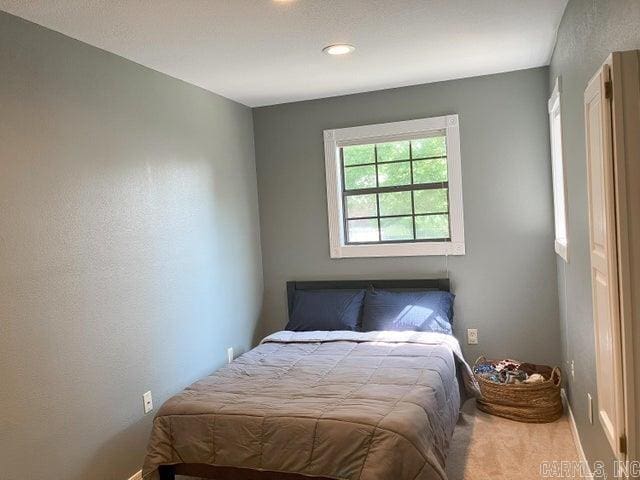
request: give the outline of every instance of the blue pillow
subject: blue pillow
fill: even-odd
[[[366,292],[364,304],[362,326],[363,331],[386,330],[400,331],[405,330],[452,334],[453,302],[455,296],[449,292],[439,291],[410,291],[396,292],[380,290]]]
[[[286,330],[299,331],[306,331],[323,330],[327,331],[338,330],[357,330],[365,292],[364,290],[348,290],[342,289],[328,290],[301,290],[295,292],[294,304]]]

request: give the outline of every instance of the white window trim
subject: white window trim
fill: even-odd
[[[436,255],[461,255],[465,254],[459,124],[458,114],[390,123],[328,130],[324,130],[325,159],[327,190],[328,218],[331,258],[419,256]],[[407,139],[433,135],[437,130],[446,132],[449,191],[449,207],[451,240],[444,242],[419,242],[387,244],[345,245],[345,235],[342,218],[342,184],[339,149],[348,145]]]
[[[560,122],[559,130],[557,133],[554,128],[554,118],[558,116],[561,120],[561,103],[560,99],[561,87],[561,82],[559,77],[556,79],[554,88],[548,103],[552,168],[552,178],[554,209],[554,218],[555,238],[554,245],[556,253],[567,262],[569,262],[567,207],[566,167],[564,161],[562,141],[562,127]],[[558,235],[559,225],[559,221],[564,221],[563,227],[565,234],[563,239]],[[560,152],[560,158],[557,158],[556,154],[557,149]],[[558,149],[554,147],[558,141]]]

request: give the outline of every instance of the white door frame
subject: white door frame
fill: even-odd
[[[614,174],[619,283],[623,376],[623,382],[627,460],[634,461],[640,460],[640,419],[638,419],[640,397],[636,390],[640,385],[639,377],[640,371],[640,161],[640,51],[614,52],[607,59],[605,63],[611,71],[612,91],[612,137],[614,160]]]
[[[618,264],[613,145],[612,135],[610,66],[605,64],[597,72],[588,84],[584,93],[589,214],[589,244],[593,307],[597,387],[597,416],[616,459],[624,460],[627,452],[623,376],[621,319],[619,305]]]
[[[620,371],[615,379],[616,398],[620,399],[617,431],[620,435],[620,439],[611,438],[611,428],[607,435],[617,459],[631,461],[640,461],[640,389],[640,187],[640,95],[640,51],[613,52],[589,83],[585,93],[585,106],[595,98],[597,81],[601,86],[598,94],[609,103],[604,108],[611,108],[603,123],[611,123],[604,134],[608,151],[604,154],[610,156],[612,169],[605,182],[605,190],[613,193],[612,210],[615,216],[607,228],[614,237],[615,264],[610,266],[616,273],[616,278],[610,280],[617,283],[618,349]],[[588,113],[585,109],[585,118],[588,123]],[[589,177],[589,190],[591,190],[591,177]],[[590,236],[594,232],[590,224]],[[598,349],[596,345],[596,361],[598,357]]]

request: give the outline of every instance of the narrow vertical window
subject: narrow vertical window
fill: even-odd
[[[560,95],[560,79],[557,78],[553,92],[548,103],[550,130],[553,193],[554,205],[555,233],[555,251],[559,255],[566,261],[568,261],[568,243],[567,220],[566,197],[566,186],[563,157],[562,142],[561,108]]]

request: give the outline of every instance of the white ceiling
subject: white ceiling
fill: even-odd
[[[0,0],[0,9],[250,106],[258,106],[508,71],[546,65],[552,52],[557,28],[568,0],[140,0]],[[352,43],[357,50],[347,57],[330,57],[320,52],[325,45],[340,42]]]

